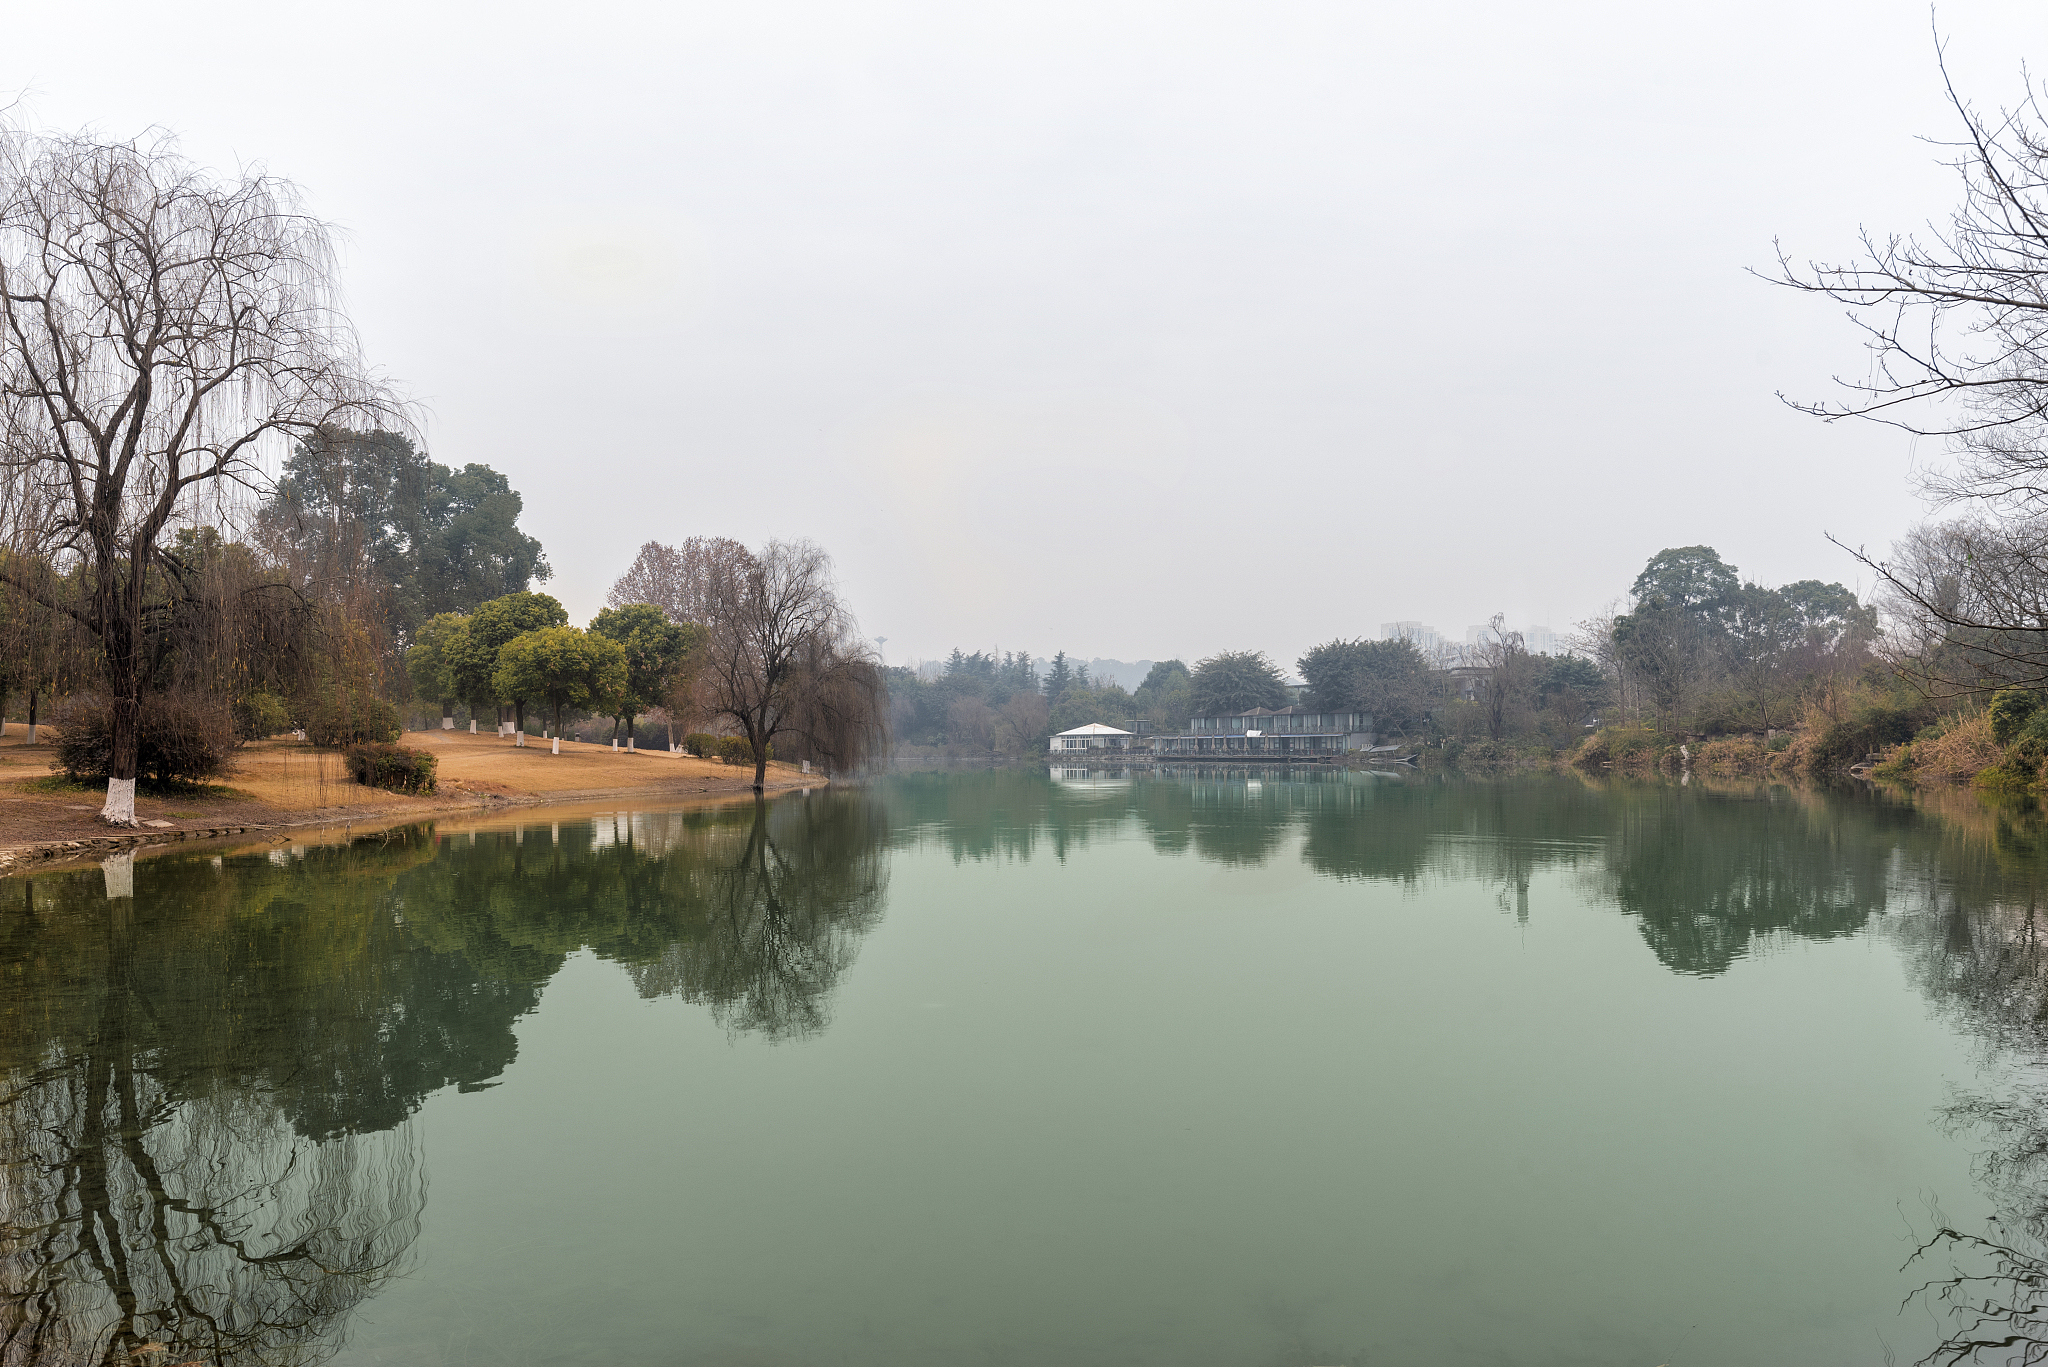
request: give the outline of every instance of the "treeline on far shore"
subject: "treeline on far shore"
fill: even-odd
[[[1044,662],[1020,653],[952,653],[934,679],[905,666],[887,669],[893,737],[899,754],[967,757],[1042,754],[1052,734],[1090,723],[1175,734],[1191,719],[1294,705],[1315,713],[1364,713],[1379,741],[1411,746],[1425,763],[1483,768],[1545,763],[1739,774],[1817,775],[1877,762],[1879,773],[1933,779],[1968,778],[2005,763],[2012,744],[2048,761],[2048,709],[2034,693],[2016,693],[1994,708],[1999,685],[1940,689],[1916,654],[1882,631],[1879,610],[1842,585],[1810,579],[1772,587],[1745,580],[1709,545],[1666,549],[1650,559],[1611,610],[1582,623],[1561,654],[1535,654],[1497,617],[1475,645],[1426,652],[1408,640],[1334,637],[1299,656],[1293,684],[1262,652],[1225,649],[1195,662],[1159,662],[1136,690],[1094,678],[1062,654]]]

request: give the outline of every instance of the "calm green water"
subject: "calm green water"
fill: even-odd
[[[2022,1309],[2048,1289],[2048,955],[2034,937],[2048,875],[2037,818],[1959,803],[1945,816],[1871,793],[1267,773],[1054,779],[1043,771],[909,776],[750,807],[403,829],[344,845],[141,861],[123,898],[120,867],[0,882],[3,1363],[110,1361],[151,1342],[145,1363],[956,1364],[1616,1364],[1908,1363],[1960,1337],[2048,1336]],[[2010,1345],[1962,1361],[2034,1361]]]

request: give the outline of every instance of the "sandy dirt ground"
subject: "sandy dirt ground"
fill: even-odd
[[[663,752],[612,752],[611,747],[564,742],[557,756],[545,740],[519,747],[494,735],[429,731],[406,733],[400,743],[434,752],[439,760],[437,795],[419,798],[364,787],[349,780],[339,755],[284,738],[249,744],[237,752],[230,771],[198,793],[138,794],[137,813],[145,840],[189,840],[292,825],[340,825],[402,820],[432,813],[473,813],[503,806],[579,802],[618,797],[647,801],[717,800],[745,795],[751,790],[752,769]],[[90,791],[48,785],[54,753],[47,727],[29,747],[24,726],[12,722],[0,738],[0,869],[53,857],[96,856],[136,837],[113,831],[96,819],[102,798]],[[823,784],[823,778],[780,763],[769,766],[770,791]]]

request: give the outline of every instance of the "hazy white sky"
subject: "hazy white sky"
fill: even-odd
[[[1562,629],[1620,594],[1657,549],[1706,541],[1760,582],[1857,576],[1823,533],[1882,547],[1921,514],[1908,474],[1941,451],[1878,428],[1821,425],[1783,409],[1773,391],[1815,396],[1864,359],[1838,312],[1746,277],[1780,235],[1795,256],[1846,254],[1858,226],[1911,229],[1954,203],[1954,179],[1917,135],[1951,135],[1921,0],[1407,4],[961,3],[146,5],[11,5],[0,90],[26,90],[37,123],[124,135],[162,123],[209,164],[266,163],[348,231],[348,294],[375,359],[424,404],[433,457],[507,471],[557,571],[550,586],[582,621],[646,538],[811,536],[832,550],[858,615],[894,662],[962,646],[1139,658],[1258,647],[1287,662],[1316,641],[1417,617],[1455,637],[1493,612]],[[2048,7],[1962,0],[1941,6],[1953,71],[1982,104],[2016,97],[2022,61],[2048,51]]]

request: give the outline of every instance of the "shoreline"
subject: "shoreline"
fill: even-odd
[[[365,787],[345,777],[339,753],[287,739],[253,742],[241,749],[220,781],[192,793],[142,794],[136,807],[143,829],[117,830],[99,822],[92,789],[33,789],[34,780],[50,777],[53,745],[25,746],[19,734],[0,738],[0,876],[132,851],[139,856],[254,836],[267,836],[275,844],[288,832],[369,830],[454,815],[481,817],[527,809],[584,806],[627,799],[675,807],[753,799],[752,769],[667,752],[613,751],[607,746],[565,742],[558,756],[546,742],[519,747],[496,735],[433,731],[406,733],[398,743],[434,752],[440,764],[435,795],[416,796]],[[763,797],[828,785],[828,778],[785,763],[770,763]]]

